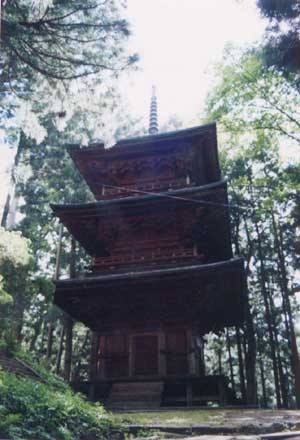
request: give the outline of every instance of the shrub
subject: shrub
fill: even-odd
[[[14,375],[0,370],[0,436],[8,436],[13,439],[60,440],[93,440],[106,438],[112,423],[109,416],[100,404],[92,404],[80,395],[74,393],[67,385],[64,391],[55,389],[50,385],[41,384],[30,379],[20,378]]]

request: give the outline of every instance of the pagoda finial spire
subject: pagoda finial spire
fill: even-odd
[[[158,129],[157,112],[157,106],[156,89],[154,85],[152,87],[152,94],[150,108],[149,131],[148,129],[149,135],[152,135],[158,133]]]

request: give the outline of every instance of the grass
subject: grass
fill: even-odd
[[[161,426],[159,425],[168,426],[195,426],[195,425],[220,423],[224,418],[224,411],[214,410],[175,410],[173,411],[149,412],[119,413],[121,414],[114,413],[113,418],[117,424],[152,426]]]

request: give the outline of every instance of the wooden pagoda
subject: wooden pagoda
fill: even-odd
[[[71,157],[97,199],[94,203],[70,205],[52,205],[52,209],[73,236],[93,258],[91,271],[81,278],[56,281],[55,303],[72,317],[88,326],[94,333],[92,348],[90,381],[81,384],[81,388],[88,387],[94,398],[105,399],[109,405],[117,407],[140,404],[149,406],[170,405],[195,405],[204,401],[217,400],[224,405],[229,399],[225,377],[204,375],[202,336],[210,332],[222,331],[225,327],[242,325],[243,319],[243,307],[244,276],[243,259],[232,257],[226,182],[221,179],[218,161],[216,125],[214,123],[189,129],[122,140],[108,150],[103,145],[87,148],[70,148]]]

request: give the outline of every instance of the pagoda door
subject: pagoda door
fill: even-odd
[[[167,375],[183,375],[187,374],[188,370],[187,353],[187,339],[185,331],[171,331],[166,333],[166,365]]]
[[[124,335],[119,334],[115,335],[110,335],[105,337],[105,353],[104,351],[105,369],[106,377],[124,377],[128,376],[128,360],[127,337]]]
[[[147,375],[158,375],[158,335],[137,335],[132,338],[133,348],[133,374],[142,376]]]

